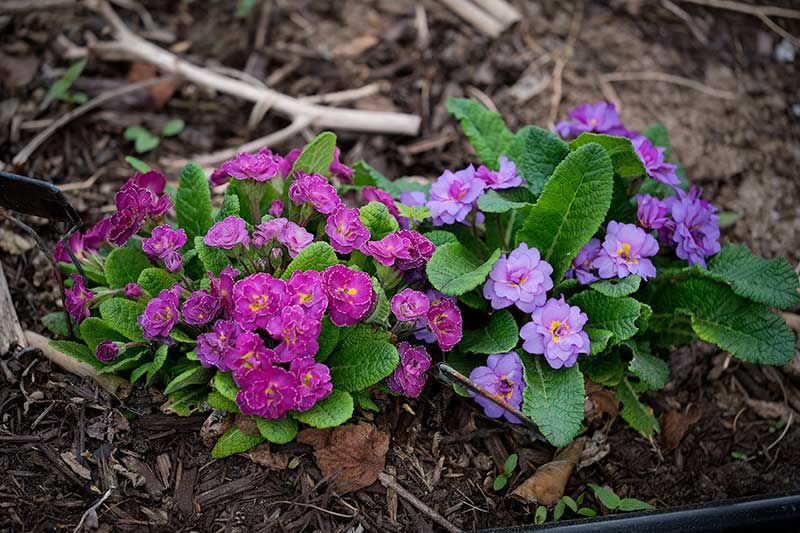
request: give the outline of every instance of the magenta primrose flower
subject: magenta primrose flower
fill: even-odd
[[[204,243],[209,246],[230,250],[239,245],[247,246],[249,242],[249,237],[245,220],[239,217],[234,216],[230,216],[220,221],[215,223],[209,230],[204,238]]]
[[[270,366],[276,361],[274,351],[266,347],[262,338],[254,332],[244,331],[237,335],[234,345],[223,354],[225,365],[232,370],[235,383],[241,387],[240,379],[243,374],[249,370],[265,368]]]
[[[138,319],[138,323],[141,327],[145,338],[170,345],[175,341],[170,337],[170,333],[174,326],[180,321],[179,302],[178,297],[173,290],[162,290],[159,295],[148,302],[143,313]]]
[[[219,301],[225,317],[229,319],[233,316],[234,307],[233,296],[233,288],[235,280],[240,274],[239,270],[229,265],[220,272],[218,279],[214,277],[212,272],[207,272],[210,283],[210,294]]]
[[[282,231],[289,223],[288,219],[284,218],[275,218],[263,221],[257,226],[253,233],[252,243],[255,247],[260,248],[265,246],[273,239],[277,240]]]
[[[605,255],[601,241],[596,238],[592,238],[587,244],[583,246],[571,263],[571,267],[565,274],[566,279],[575,278],[582,284],[587,284],[600,280],[595,262],[598,257]]]
[[[669,209],[668,205],[658,198],[644,194],[636,194],[637,207],[637,216],[639,224],[642,228],[649,229],[659,229],[663,227],[667,221],[667,213]]]
[[[440,348],[444,352],[449,351],[462,339],[462,318],[460,310],[454,301],[446,299],[436,304],[431,306],[427,314],[427,323],[436,338]]]
[[[334,324],[341,327],[352,326],[371,313],[375,304],[377,296],[374,290],[370,277],[366,273],[353,270],[341,264],[337,264],[327,268],[322,274],[323,285],[329,304],[329,316]]]
[[[296,171],[294,180],[290,186],[288,192],[289,199],[294,203],[298,205],[306,203],[310,203],[318,213],[327,214],[333,213],[342,202],[335,189],[328,181],[325,177],[319,174],[310,174],[300,171]]]
[[[395,265],[396,260],[411,260],[410,250],[411,244],[409,239],[402,236],[400,231],[396,231],[377,241],[370,241],[364,247],[364,253],[373,257],[384,266],[391,266]]]
[[[476,172],[476,177],[484,182],[487,188],[494,189],[503,189],[521,186],[523,182],[522,177],[518,175],[515,163],[504,156],[500,156],[499,161],[499,171],[493,171],[485,166],[481,165]]]
[[[431,358],[424,347],[411,345],[407,342],[400,342],[397,347],[400,360],[398,365],[392,373],[386,378],[387,386],[391,392],[413,398],[418,397],[422,391],[427,380],[427,372],[431,363]]]
[[[280,200],[274,200],[270,203],[270,207],[268,209],[268,214],[274,217],[280,217],[282,214],[285,207],[284,203]]]
[[[233,320],[218,320],[212,327],[211,331],[206,333],[200,334],[197,338],[196,354],[202,366],[208,368],[215,366],[223,371],[228,371],[232,369],[227,366],[224,355],[234,348],[238,337],[243,331]]]
[[[124,289],[125,296],[131,299],[136,299],[142,296],[143,290],[139,284],[133,283],[127,283]]]
[[[259,368],[253,368],[242,373],[238,380],[240,390],[236,398],[236,402],[242,414],[246,416],[255,415],[270,419],[276,419],[284,417],[288,411],[294,407],[297,388],[297,378],[290,372],[278,367],[266,366]]]
[[[633,224],[625,224],[612,221],[608,223],[606,236],[602,246],[603,252],[593,262],[600,277],[606,279],[615,277],[624,278],[631,274],[639,275],[645,280],[656,275],[656,269],[649,257],[656,255],[658,251],[658,243],[655,238]]]
[[[321,273],[312,270],[304,271],[296,270],[292,274],[287,282],[286,288],[289,295],[287,305],[298,306],[302,308],[306,316],[320,320],[327,308],[328,304],[328,299],[325,293]]]
[[[524,340],[523,349],[532,354],[543,354],[551,368],[572,367],[580,354],[590,354],[590,342],[587,334],[582,330],[589,318],[576,306],[571,306],[565,302],[563,293],[560,299],[550,299],[541,307],[535,310],[532,315],[532,321],[524,325],[520,330],[520,337]]]
[[[109,340],[105,340],[100,342],[97,346],[95,355],[97,360],[104,363],[111,363],[119,356],[119,346],[114,342]]]
[[[283,280],[277,279],[266,273],[257,273],[237,281],[233,287],[234,319],[244,330],[252,331],[258,328],[266,329],[269,319],[278,314],[285,305],[288,299],[286,284]]]
[[[166,196],[157,196],[150,190],[135,184],[133,178],[122,186],[115,196],[116,211],[110,220],[107,237],[108,241],[119,246],[124,245],[130,237],[137,233],[146,217],[161,217],[172,205],[170,197]]]
[[[294,258],[306,247],[314,241],[313,235],[304,228],[299,226],[293,222],[287,221],[278,234],[278,239],[280,243],[287,247],[290,257]]]
[[[370,239],[370,231],[365,227],[360,218],[358,209],[352,209],[348,208],[343,205],[339,205],[327,219],[326,228],[326,233],[330,239],[330,243],[336,252],[347,254],[351,253],[354,249],[361,250],[364,245]]]
[[[652,178],[658,181],[674,187],[680,185],[680,180],[676,174],[677,166],[666,162],[664,156],[666,148],[654,146],[650,140],[640,135],[633,138],[631,141],[636,152],[645,168],[647,175]]]
[[[681,190],[677,191],[678,197],[671,200],[670,206],[674,227],[671,236],[671,240],[676,246],[676,255],[680,258],[688,261],[690,265],[698,264],[705,268],[706,264],[705,258],[714,255],[720,251],[719,236],[719,217],[716,213],[716,208],[706,201],[700,198],[701,191],[693,186],[688,193]]]
[[[429,192],[429,199],[426,205],[432,213],[434,225],[461,223],[465,222],[467,216],[475,208],[478,197],[482,194],[486,186],[485,182],[476,177],[476,172],[473,165],[454,173],[447,169],[432,185]]]
[[[98,250],[107,240],[109,231],[111,226],[111,217],[107,217],[100,220],[91,228],[86,232],[83,238],[85,250],[94,251]]]
[[[166,178],[163,174],[156,171],[151,170],[144,173],[137,172],[132,179],[134,184],[141,188],[146,189],[153,193],[155,196],[159,196],[163,195],[167,182]]]
[[[278,173],[281,177],[286,178],[291,174],[291,171],[296,161],[301,153],[300,149],[295,148],[290,151],[282,160],[278,167]]]
[[[110,224],[110,218],[105,218],[100,220],[97,224],[82,235],[79,231],[75,231],[68,240],[68,245],[78,260],[84,260],[89,255],[99,250],[106,240]],[[72,262],[70,258],[63,241],[59,240],[56,245],[53,252],[53,256],[56,262]]]
[[[361,194],[362,192],[362,197],[365,203],[373,202],[378,202],[384,204],[387,208],[390,214],[396,218],[398,218],[400,214],[399,210],[392,196],[384,190],[371,186],[362,187]]]
[[[543,304],[546,299],[546,292],[554,286],[550,276],[553,271],[552,267],[548,262],[541,260],[539,251],[535,248],[529,248],[526,243],[522,243],[507,256],[503,254],[493,266],[483,290],[484,297],[490,300],[493,309],[501,309],[514,304],[524,312],[532,312],[534,308]]]
[[[430,302],[425,294],[410,288],[407,288],[394,295],[391,301],[391,308],[392,312],[399,321],[411,321],[426,317],[428,311],[430,307]]]
[[[484,389],[487,393],[496,398],[504,401],[513,407],[519,409],[522,402],[522,393],[525,386],[523,367],[520,359],[515,351],[503,354],[493,354],[488,356],[486,366],[479,366],[472,370],[469,377],[473,382]],[[470,394],[483,409],[487,417],[494,418],[503,417],[511,423],[519,423],[517,417],[485,397],[470,391]]]
[[[558,123],[555,127],[556,133],[564,138],[577,136],[584,132],[589,132],[620,136],[627,136],[631,134],[623,125],[620,120],[614,104],[609,102],[600,102],[593,104],[587,102],[567,113],[571,120]]]
[[[318,401],[326,397],[331,392],[333,387],[331,381],[330,371],[328,367],[322,363],[318,363],[311,357],[296,358],[291,362],[290,371],[296,379],[295,390],[295,404],[294,408],[298,411],[303,412],[309,409]]]
[[[416,269],[425,266],[432,256],[436,248],[432,242],[421,234],[413,230],[400,230],[394,233],[399,237],[409,240],[408,258],[396,257],[395,266],[399,269],[405,271]]]
[[[281,341],[274,350],[277,362],[288,362],[299,357],[313,356],[319,350],[318,339],[321,329],[321,321],[308,316],[304,313],[303,307],[298,306],[286,306],[268,321],[266,329],[272,338]]]
[[[224,162],[219,169],[220,173],[234,178],[240,180],[252,179],[258,182],[264,182],[276,176],[278,172],[278,168],[282,161],[281,157],[267,149],[263,149],[256,154],[244,153],[239,153],[234,159]]]
[[[184,322],[191,325],[200,325],[205,324],[216,318],[220,311],[221,305],[220,300],[211,295],[210,291],[204,290],[199,290],[191,294],[184,302],[181,308]]]
[[[329,168],[329,172],[333,174],[343,181],[348,183],[352,183],[352,179],[354,175],[353,169],[344,164],[340,160],[341,152],[339,148],[335,146],[333,160]]]
[[[174,229],[168,224],[164,224],[154,228],[151,233],[150,237],[144,239],[142,243],[142,249],[152,261],[163,260],[168,266],[167,271],[174,272],[178,270],[182,267],[182,258],[179,251],[186,243],[187,239],[186,232],[182,229]]]
[[[64,290],[65,295],[64,306],[71,317],[79,324],[90,315],[89,305],[95,294],[86,288],[84,278],[76,274],[72,274],[73,286]]]

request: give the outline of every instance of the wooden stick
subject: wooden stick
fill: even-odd
[[[638,81],[658,81],[670,83],[690,88],[707,95],[718,98],[733,100],[737,98],[736,94],[732,92],[708,87],[694,80],[660,72],[620,72],[607,74],[602,76],[606,81],[613,82]]]
[[[130,56],[151,63],[162,71],[176,74],[196,84],[256,102],[267,100],[271,102],[274,109],[283,114],[295,118],[299,116],[310,116],[317,127],[335,129],[410,135],[416,135],[419,131],[421,120],[419,116],[401,113],[364,111],[353,109],[328,107],[305,102],[265,87],[259,87],[209,70],[184,60],[172,53],[159,47],[132,33],[105,0],[94,0],[88,4],[98,10],[112,25],[116,38],[111,48]]]
[[[3,354],[10,350],[14,345],[23,346],[25,342],[23,331],[18,319],[13,302],[11,298],[6,278],[3,271],[2,264],[0,264],[0,354]]]
[[[78,360],[52,347],[49,343],[50,339],[31,331],[25,331],[24,336],[28,346],[39,349],[45,357],[66,371],[82,377],[91,378],[102,388],[112,395],[124,400],[129,396],[133,388],[132,384],[121,377],[109,374],[98,374],[95,368],[88,364]]]
[[[49,10],[63,8],[73,8],[78,6],[77,0],[7,0],[0,3],[0,14],[4,15],[9,14],[23,14],[38,10]]]
[[[502,24],[490,14],[473,4],[467,0],[441,0],[442,3],[459,16],[483,33],[493,38],[499,37],[504,28]]]
[[[459,533],[462,531],[455,526],[441,515],[420,500],[401,485],[391,476],[383,472],[379,473],[378,478],[385,487],[393,489],[396,493],[402,497],[427,516],[451,533]]]
[[[484,10],[505,25],[503,27],[508,27],[522,19],[521,15],[519,11],[510,4],[504,0],[473,0],[475,4],[479,5]]]
[[[800,19],[800,11],[781,7],[753,5],[729,0],[674,0],[678,2],[688,3],[742,13],[757,16],[763,15],[769,17],[778,17],[796,19]]]

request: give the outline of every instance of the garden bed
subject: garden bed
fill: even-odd
[[[139,415],[131,425],[120,414],[120,403],[29,354],[5,362],[0,393],[5,434],[0,435],[0,460],[13,479],[4,481],[2,519],[25,529],[76,524],[86,509],[103,494],[115,475],[120,488],[99,511],[102,525],[135,530],[154,525],[214,530],[229,526],[255,530],[279,524],[286,529],[342,527],[352,522],[374,529],[425,529],[435,524],[379,484],[340,498],[324,483],[307,445],[272,446],[273,471],[240,456],[214,462],[197,436],[206,417],[178,419],[157,413],[161,401],[148,390],[138,388],[123,406]],[[689,9],[697,25],[710,24],[712,57],[689,34],[685,25],[664,11],[634,16],[589,4],[577,49],[564,74],[565,109],[599,94],[591,69],[668,71],[705,81],[709,86],[747,93],[734,102],[652,82],[614,85],[628,123],[637,127],[657,119],[666,122],[689,174],[721,208],[743,214],[725,234],[767,256],[784,255],[796,264],[798,258],[797,185],[792,178],[797,162],[798,118],[792,114],[792,80],[797,80],[796,65],[775,62],[762,42],[772,37],[754,18]],[[669,388],[645,398],[658,414],[673,412],[701,414],[674,450],[664,453],[665,443],[644,439],[618,421],[608,431],[608,456],[571,476],[566,493],[577,498],[588,482],[611,486],[618,493],[663,507],[797,488],[799,427],[780,427],[751,401],[797,402],[797,384],[782,371],[731,362],[707,346],[698,344],[671,355]],[[461,165],[470,159],[443,106],[443,97],[477,85],[495,102],[512,125],[547,122],[550,89],[520,104],[503,87],[515,84],[536,53],[524,53],[527,36],[548,49],[560,46],[568,30],[570,14],[552,4],[489,46],[456,18],[437,8],[427,10],[433,43],[418,70],[402,58],[418,55],[410,11],[376,6],[374,15],[393,31],[358,59],[338,58],[330,62],[314,55],[314,43],[289,36],[285,24],[274,24],[270,42],[302,45],[310,58],[277,85],[291,94],[351,88],[353,74],[391,80],[389,92],[362,105],[394,107],[423,115],[423,136],[429,145],[379,136],[343,136],[353,160],[363,157],[391,175],[437,175],[441,168]],[[553,448],[533,443],[522,433],[485,418],[478,408],[433,382],[407,410],[396,397],[380,399],[381,414],[365,418],[392,436],[386,468],[405,488],[464,530],[532,522],[534,509],[493,491],[490,485],[509,453],[517,452],[522,460],[509,485],[514,486],[553,456]],[[53,177],[57,185],[78,182],[103,167],[98,186],[73,191],[71,198],[86,220],[97,220],[128,171],[120,157],[132,149],[121,133],[131,119],[124,109],[85,119],[68,127],[29,162],[28,174]],[[201,117],[182,109],[192,95],[177,98],[150,118],[182,116],[190,126],[177,142],[164,141],[157,155],[178,157],[219,148],[233,136],[259,136],[281,124],[272,118],[251,135],[244,131],[249,109],[229,97],[217,98]],[[25,329],[41,329],[37,320],[59,297],[42,256],[9,248],[2,261]],[[192,53],[242,68],[251,48],[246,31],[232,37],[215,24],[216,38],[234,39],[225,56],[216,55],[215,40],[201,34],[212,19],[181,6],[173,13],[152,12],[183,38],[193,39]],[[32,15],[12,22],[16,37],[5,37],[4,51],[34,54],[62,67],[66,62],[52,57],[54,46],[43,33],[48,15]],[[48,84],[38,78],[15,92],[22,101],[16,115],[35,118],[24,103],[43,96],[34,89]],[[74,16],[68,37],[75,39],[100,20],[88,14]],[[86,450],[95,458],[77,462],[89,471],[68,467],[61,454]],[[120,80],[125,71],[99,63],[93,73]],[[24,142],[3,142],[2,160],[8,161]],[[459,65],[478,56],[484,67],[467,73]],[[111,451],[127,473],[102,466]],[[243,27],[247,25],[220,5],[217,15]],[[419,106],[419,84],[427,84],[431,99]],[[54,238],[43,223],[32,221],[45,238]],[[331,14],[312,10],[304,16],[322,20]],[[737,42],[748,43],[749,56],[738,53]],[[294,457],[301,458],[294,468],[282,468]]]

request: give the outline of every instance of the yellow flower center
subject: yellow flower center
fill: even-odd
[[[556,321],[552,321],[550,328],[552,338],[554,342],[559,343],[560,341],[560,337],[566,335],[569,330],[569,324],[565,322]]]

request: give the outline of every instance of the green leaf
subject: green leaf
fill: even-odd
[[[648,386],[649,390],[659,390],[664,388],[667,384],[669,377],[669,368],[666,362],[659,358],[652,355],[647,344],[631,340],[624,343],[631,351],[633,355],[632,359],[629,363],[628,368],[632,373]]]
[[[568,144],[573,152],[586,144],[592,143],[596,143],[603,147],[611,158],[614,171],[620,176],[624,178],[645,175],[646,171],[629,138],[585,132]]]
[[[191,388],[182,389],[171,395],[166,403],[161,406],[161,411],[166,414],[175,414],[179,416],[189,416],[193,413],[206,401],[208,393],[207,387],[203,386],[189,387]]]
[[[590,517],[594,517],[598,514],[597,513],[594,509],[586,507],[577,510],[576,513],[582,516]]]
[[[639,390],[627,378],[623,378],[617,387],[615,396],[618,401],[622,403],[622,408],[620,414],[625,421],[634,429],[646,436],[650,436],[656,431],[660,430],[659,424],[652,412],[652,409],[641,403],[638,397]]]
[[[524,366],[526,387],[523,392],[522,412],[531,417],[551,444],[558,447],[568,445],[580,431],[584,415],[584,381],[578,363],[569,368],[553,369],[548,365],[542,356],[532,356],[524,353],[520,356]]]
[[[172,275],[165,270],[160,268],[147,268],[142,270],[136,282],[143,289],[153,297],[158,296],[161,291],[170,289],[177,281]]]
[[[709,276],[729,284],[736,294],[762,304],[783,309],[791,308],[800,305],[800,283],[797,275],[787,260],[782,257],[767,260],[752,253],[746,246],[734,244],[726,244],[720,252],[709,261]]]
[[[367,389],[360,391],[355,391],[351,393],[351,395],[356,403],[362,411],[367,410],[375,412],[380,412],[380,409],[371,396]]]
[[[502,213],[521,208],[527,205],[531,205],[535,200],[535,196],[526,188],[513,188],[500,190],[488,189],[478,200],[478,208],[485,213]]]
[[[718,213],[719,219],[718,224],[720,228],[723,228],[731,226],[742,217],[741,213],[730,211],[719,211]]]
[[[577,504],[574,499],[567,495],[564,495],[559,501],[561,502],[574,512],[577,512]]]
[[[69,99],[68,90],[74,82],[80,75],[84,69],[87,63],[87,59],[83,58],[78,61],[67,68],[62,76],[52,85],[49,93],[51,97],[62,100]]]
[[[494,312],[486,323],[485,327],[478,330],[464,330],[463,338],[459,346],[463,351],[482,354],[502,354],[513,350],[519,341],[519,329],[513,316],[510,311],[503,309]]]
[[[132,167],[139,172],[144,173],[148,172],[152,169],[147,163],[133,156],[126,156],[125,161]]]
[[[211,408],[230,413],[240,413],[239,409],[235,401],[229,399],[216,391],[211,391],[208,395],[207,402]]]
[[[481,285],[486,279],[493,265],[500,258],[500,249],[496,250],[484,263],[460,243],[450,243],[438,247],[426,267],[427,274],[432,285],[438,290],[447,295],[460,295],[470,291]]]
[[[98,285],[107,286],[108,284],[104,273],[87,264],[83,264],[82,267],[87,278],[92,281],[98,284]],[[79,274],[76,267],[71,263],[59,262],[58,267],[60,271],[68,275],[75,274]]]
[[[377,202],[370,202],[359,209],[359,217],[361,221],[367,228],[370,232],[372,241],[379,240],[393,232],[399,230],[399,225],[395,217],[390,214],[387,207],[383,203]]]
[[[59,340],[49,340],[49,345],[55,349],[76,359],[81,362],[86,363],[96,368],[101,368],[104,364],[96,359],[94,351],[84,344],[71,341]]]
[[[351,327],[339,328],[339,346],[344,347],[351,347],[373,341],[390,342],[391,334],[383,328],[378,328],[365,324],[358,324]]]
[[[534,518],[534,523],[538,525],[545,523],[547,518],[547,509],[545,506],[539,505],[535,513]]]
[[[43,325],[50,331],[56,335],[64,337],[70,337],[68,322],[67,314],[63,311],[56,311],[43,316],[41,320]]]
[[[618,385],[625,373],[625,366],[621,358],[618,349],[595,357],[582,359],[581,364],[581,369],[584,375],[596,383],[606,387],[614,387]]]
[[[354,404],[351,395],[346,392],[340,390],[334,389],[328,396],[319,401],[307,411],[292,414],[299,421],[312,427],[319,428],[323,428],[334,427],[342,424],[351,418],[354,410]]]
[[[614,333],[608,330],[600,328],[586,327],[585,329],[590,341],[590,355],[595,355],[600,353],[606,349],[609,343],[614,336]]]
[[[214,377],[213,385],[216,391],[226,398],[234,402],[239,391],[239,389],[233,379],[232,373],[226,372],[218,371]]]
[[[186,124],[183,120],[178,118],[179,119],[173,119],[167,122],[164,126],[162,130],[162,135],[166,137],[173,136],[180,134],[185,128]]]
[[[614,510],[618,508],[621,502],[621,500],[615,492],[605,487],[602,487],[592,483],[587,484],[593,491],[595,496],[601,504],[610,510]]]
[[[260,435],[249,435],[244,433],[235,426],[233,426],[224,433],[218,440],[212,450],[211,454],[213,458],[218,459],[245,452],[265,441],[264,437]]]
[[[519,173],[527,183],[529,188],[534,195],[539,195],[556,168],[569,153],[569,145],[552,132],[535,126],[526,126],[518,131],[504,153],[516,164]]]
[[[493,490],[497,492],[501,490],[506,486],[508,482],[508,478],[504,475],[498,475],[495,479],[493,483]]]
[[[95,352],[98,344],[105,340],[110,340],[115,341],[124,342],[128,339],[117,331],[103,320],[96,317],[89,317],[82,322],[80,326],[81,336],[93,353]]]
[[[523,226],[517,233],[517,242],[524,242],[540,251],[543,259],[554,267],[553,279],[560,279],[577,253],[597,231],[604,220],[611,201],[613,177],[613,171],[608,154],[598,144],[588,144],[571,153],[559,164],[536,203],[532,208]]]
[[[333,323],[327,315],[322,320],[322,325],[320,334],[318,338],[318,342],[319,348],[314,357],[317,362],[325,362],[338,344],[340,333],[340,328]]]
[[[231,193],[230,194],[226,188],[226,193],[223,200],[223,203],[217,215],[214,219],[217,222],[231,216],[240,216],[241,207],[239,198],[235,192]]]
[[[100,305],[100,314],[105,323],[127,339],[133,341],[140,341],[144,340],[142,330],[137,321],[139,316],[144,312],[145,305],[139,302],[130,300],[123,298],[113,298],[103,301]]]
[[[139,154],[148,152],[154,149],[158,146],[160,142],[159,138],[147,132],[137,136],[134,142],[134,151]]]
[[[564,513],[565,508],[565,504],[562,497],[557,503],[553,511],[553,520],[556,521],[560,520]]]
[[[452,243],[457,243],[459,242],[456,236],[448,231],[439,230],[435,230],[422,234],[429,240],[437,247],[445,244]]]
[[[654,506],[640,500],[632,498],[623,498],[620,502],[617,508],[620,511],[626,512],[647,510],[654,509]]]
[[[256,424],[262,436],[268,441],[275,444],[285,444],[292,441],[295,437],[298,431],[298,425],[296,420],[292,418],[276,419],[267,419],[260,417],[255,417]]]
[[[118,358],[112,363],[104,366],[98,369],[98,374],[118,374],[138,367],[146,364],[147,366],[143,372],[151,367],[150,363],[147,360],[149,356],[148,349],[144,347],[138,347],[123,351]]]
[[[376,300],[373,312],[365,319],[365,323],[382,325],[388,328],[388,320],[391,313],[390,304],[385,292],[377,278],[371,277],[373,288],[376,295]]]
[[[480,160],[490,168],[496,169],[498,164],[498,158],[505,148],[511,142],[513,135],[507,128],[503,119],[498,113],[491,111],[475,100],[451,97],[446,100],[446,110],[459,121],[464,132],[474,149]]]
[[[141,126],[135,125],[126,128],[123,133],[125,140],[135,141],[140,136],[149,134],[148,130]]]
[[[200,166],[190,161],[180,172],[178,191],[175,196],[175,208],[179,225],[186,232],[188,243],[194,243],[197,236],[204,236],[213,224],[211,199],[209,182]]]
[[[511,474],[515,470],[518,464],[518,456],[515,452],[509,455],[504,463],[504,473]]]
[[[309,142],[295,162],[292,170],[305,172],[310,174],[315,173],[325,175],[329,175],[329,167],[333,161],[336,144],[336,136],[331,132],[326,131],[321,133]]]
[[[637,210],[634,206],[628,191],[629,187],[628,179],[619,177],[616,173],[613,180],[612,195],[611,204],[605,220],[606,225],[610,221],[615,221],[625,223],[638,223]]]
[[[207,384],[214,374],[214,370],[211,368],[207,368],[199,365],[184,371],[171,380],[166,386],[164,390],[164,394],[170,394],[180,389],[197,384]]]
[[[655,123],[648,126],[642,131],[642,135],[649,139],[655,146],[667,148],[664,154],[665,160],[668,160],[671,153],[671,145],[667,129],[662,123]]]
[[[388,342],[378,341],[368,341],[363,343],[353,344],[340,344],[326,362],[331,372],[331,380],[334,386],[347,392],[360,390],[375,384],[390,374],[398,366],[399,358],[396,347]]]
[[[327,268],[338,263],[338,259],[334,250],[328,243],[320,241],[312,243],[303,249],[289,264],[280,279],[287,280],[294,271],[298,270],[302,271],[313,270],[321,272]]]
[[[211,271],[216,277],[227,266],[231,265],[230,260],[225,253],[224,250],[206,245],[203,240],[203,236],[197,236],[194,240],[194,247],[203,266],[206,271]],[[314,245],[316,243],[312,243],[309,247]]]
[[[129,283],[136,283],[141,272],[146,269],[152,266],[146,255],[142,252],[125,247],[119,247],[111,251],[107,257],[105,263],[105,274],[109,287],[113,289],[119,288],[123,288]]]
[[[642,305],[635,299],[628,297],[611,297],[596,291],[584,291],[569,298],[569,304],[578,306],[590,318],[585,327],[595,329],[603,329],[613,332],[615,342],[619,342],[630,338],[638,332],[636,321],[640,318]]]
[[[590,284],[591,288],[607,296],[614,297],[618,297],[627,296],[634,293],[638,290],[642,280],[638,275],[630,275],[624,278],[618,279],[603,280]]]
[[[399,199],[399,192],[393,190],[394,188],[393,182],[377,170],[364,161],[360,161],[353,166],[354,174],[353,180],[355,185],[363,187],[366,186],[372,186],[377,187],[391,194],[395,199]]]

